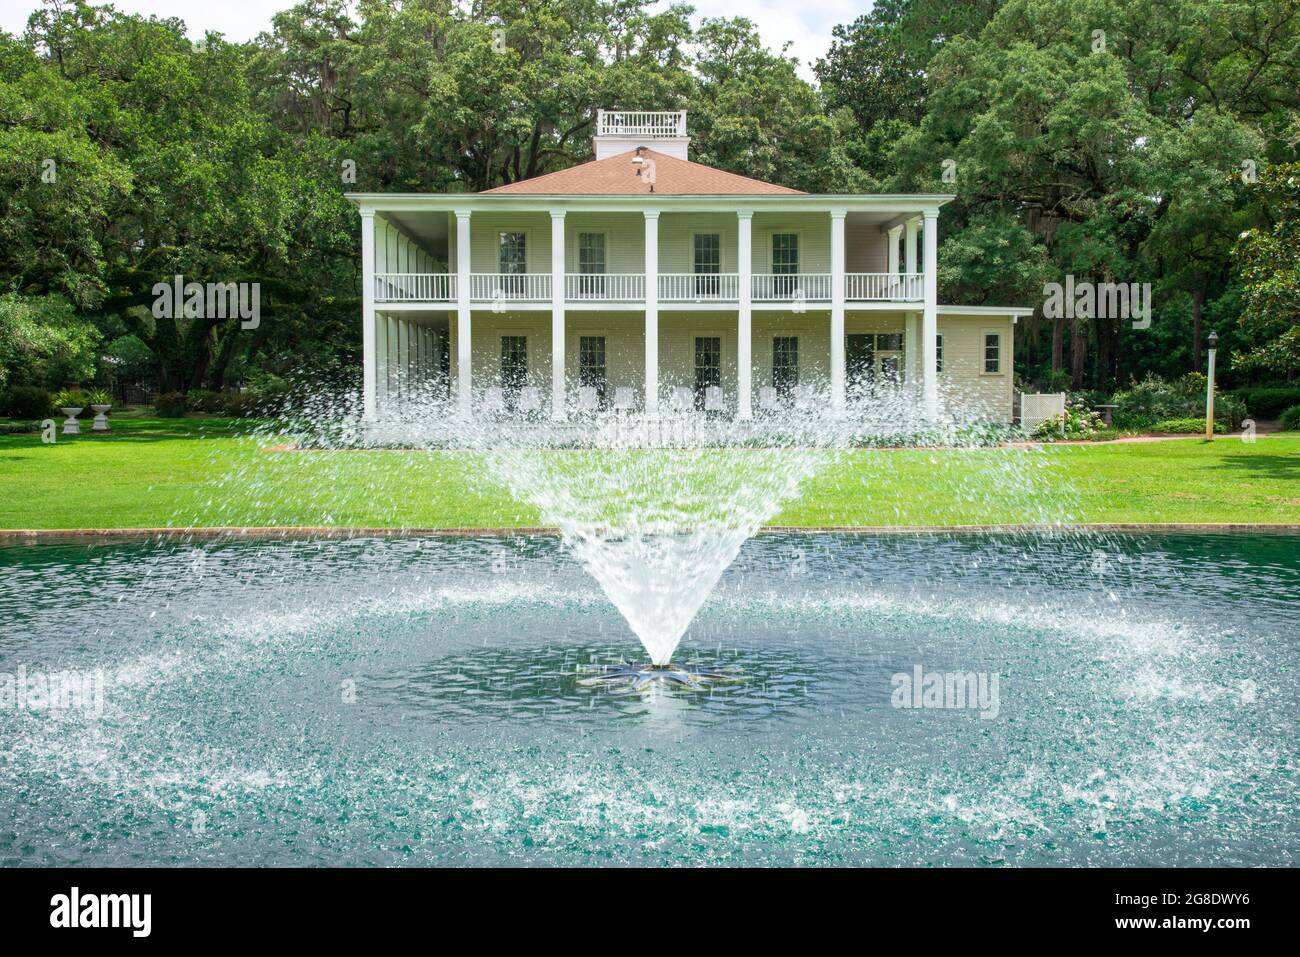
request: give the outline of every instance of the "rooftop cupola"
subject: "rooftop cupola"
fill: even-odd
[[[686,111],[618,111],[597,110],[596,134],[593,138],[594,157],[599,160],[645,147],[678,159],[687,160],[689,141],[686,130]]]

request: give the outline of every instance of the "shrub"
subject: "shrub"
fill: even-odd
[[[1034,439],[1049,441],[1063,438],[1088,440],[1109,437],[1112,433],[1104,424],[1101,414],[1088,408],[1085,398],[1079,395],[1069,395],[1066,399],[1065,411],[1060,415],[1044,421],[1037,426],[1033,434]]]
[[[154,410],[157,415],[164,418],[175,418],[183,416],[187,408],[187,402],[186,395],[178,391],[173,391],[158,396],[154,403]]]
[[[223,411],[226,415],[236,418],[249,418],[257,416],[260,405],[259,398],[255,393],[245,392],[243,393],[232,393],[224,396]]]
[[[1300,404],[1300,387],[1291,387],[1274,386],[1235,389],[1230,395],[1243,402],[1248,413],[1251,417],[1270,419],[1277,418],[1288,408]]]
[[[42,421],[20,421],[0,423],[0,435],[7,435],[26,434],[38,432],[42,431]]]
[[[1198,373],[1192,373],[1180,379],[1168,381],[1152,375],[1139,382],[1134,382],[1126,389],[1115,393],[1112,401],[1118,407],[1114,410],[1113,421],[1119,429],[1134,430],[1149,429],[1162,420],[1192,418],[1204,414],[1206,377]],[[1245,415],[1245,406],[1241,399],[1228,393],[1217,393],[1215,399],[1215,418],[1231,429],[1237,428]]]
[[[1300,431],[1300,403],[1285,409],[1280,416],[1280,424],[1282,429],[1286,431]]]
[[[107,405],[112,406],[112,397],[108,391],[101,389],[94,389],[86,392],[85,396],[88,406],[93,406],[98,405],[102,406]]]
[[[188,410],[207,413],[221,413],[225,411],[225,396],[218,392],[207,390],[195,389],[189,391],[186,395],[186,403]]]
[[[1204,418],[1175,418],[1158,421],[1151,427],[1151,431],[1158,433],[1185,434],[1204,434],[1205,422]],[[1223,422],[1216,420],[1214,424],[1214,433],[1223,435],[1228,429]]]
[[[66,389],[60,391],[53,396],[51,400],[54,407],[61,410],[65,408],[78,408],[83,411],[78,415],[84,416],[89,406],[88,397],[85,392],[79,389],[70,390]]]
[[[51,414],[53,407],[50,393],[43,388],[32,386],[13,386],[0,396],[0,412],[5,416],[20,419],[41,419]]]

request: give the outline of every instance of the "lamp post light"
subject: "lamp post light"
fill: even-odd
[[[1216,331],[1211,331],[1208,337],[1208,360],[1206,410],[1205,439],[1212,442],[1214,435],[1214,398],[1217,343],[1218,337]]]

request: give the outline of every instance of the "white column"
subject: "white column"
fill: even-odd
[[[472,414],[471,321],[470,294],[470,211],[458,210],[456,214],[457,334],[456,386],[458,410],[461,415],[467,417]]]
[[[364,209],[361,213],[361,251],[363,271],[363,406],[365,419],[375,419],[377,412],[378,376],[376,345],[375,282],[375,257],[374,212]]]
[[[831,346],[830,352],[831,370],[831,405],[834,410],[843,410],[845,403],[846,361],[845,354],[845,224],[846,210],[831,210],[831,319],[830,324]]]
[[[565,211],[551,211],[551,238],[552,260],[551,264],[552,302],[552,419],[563,420],[565,416],[566,371],[565,366],[565,274],[566,268],[565,245]]]
[[[644,212],[645,226],[645,410],[647,414],[657,414],[658,386],[658,253],[658,230],[659,210],[648,210]]]
[[[935,210],[924,212],[923,249],[923,308],[921,357],[922,361],[923,402],[926,416],[931,419],[937,418],[938,409],[937,379],[935,370],[937,355],[937,222],[938,214]]]
[[[905,240],[904,271],[910,274],[917,273],[917,244],[919,220],[914,218],[908,220],[905,224]]]
[[[399,391],[404,398],[409,394],[409,387],[411,371],[411,350],[410,321],[402,317],[399,321],[398,353]]]
[[[904,379],[909,385],[918,381],[920,366],[917,353],[919,343],[917,332],[917,314],[913,312],[907,312],[904,317],[905,325],[905,344]]]
[[[739,274],[737,380],[737,414],[740,419],[752,418],[752,211],[738,211],[738,266]]]
[[[377,408],[382,409],[388,404],[389,396],[389,317],[385,315],[377,316],[375,324],[376,386]]]
[[[390,314],[384,321],[385,329],[386,392],[390,398],[400,395],[399,361],[399,320]]]
[[[892,277],[896,277],[900,270],[900,257],[899,253],[900,239],[903,227],[900,225],[891,227],[888,231],[888,264],[887,268]]]

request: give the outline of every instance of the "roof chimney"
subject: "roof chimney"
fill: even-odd
[[[688,160],[689,138],[686,133],[686,111],[607,111],[602,109],[597,111],[596,134],[593,138],[593,148],[597,161],[640,148],[648,148],[678,159]]]

